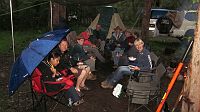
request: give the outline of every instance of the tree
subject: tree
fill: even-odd
[[[190,65],[191,69],[190,75],[188,79],[184,85],[183,99],[186,99],[182,101],[182,112],[200,112],[200,94],[199,90],[200,86],[200,77],[199,75],[200,71],[199,67],[200,68],[200,35],[200,5],[199,5],[197,10],[198,14],[198,18],[196,27],[195,32],[194,42],[192,52],[191,67]]]
[[[148,34],[149,29],[149,25],[150,17],[151,9],[153,1],[154,0],[146,0],[145,6],[144,9],[144,13],[142,21],[142,34],[141,35],[143,40],[146,42]]]

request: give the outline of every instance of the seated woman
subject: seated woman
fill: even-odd
[[[58,53],[54,52],[53,52],[48,55],[47,60],[42,61],[39,65],[38,64],[37,70],[38,68],[42,75],[41,79],[44,83],[44,85],[46,89],[47,93],[50,92],[58,92],[62,90],[65,92],[66,97],[71,98],[74,105],[79,105],[77,104],[83,103],[83,98],[82,100],[76,91],[71,80],[58,72],[57,71],[54,67],[58,65],[60,60],[60,55]]]
[[[113,88],[113,87],[119,80],[123,78],[124,75],[128,75],[132,74],[132,71],[136,71],[147,72],[151,70],[152,66],[152,64],[150,54],[148,50],[144,48],[144,43],[141,39],[137,38],[134,42],[134,44],[138,52],[137,56],[135,58],[134,62],[133,62],[131,67],[129,66],[121,66],[114,72],[109,76],[108,77],[105,81],[101,82],[101,87],[104,88]]]

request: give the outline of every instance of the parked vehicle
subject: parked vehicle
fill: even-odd
[[[178,13],[182,13],[178,16],[182,16],[178,18],[182,18],[182,25],[181,23],[180,27],[176,28],[174,25],[171,31],[170,36],[176,37],[180,37],[184,36],[187,31],[190,30],[194,30],[195,28],[195,27],[197,20],[197,11],[195,10],[186,10],[188,11],[184,10],[186,11],[182,11]]]
[[[157,30],[156,23],[158,19],[164,16],[170,12],[176,12],[174,10],[164,9],[151,9],[150,23],[148,24],[150,24],[149,27],[149,33],[153,35],[154,37],[158,35],[159,35],[159,31]]]

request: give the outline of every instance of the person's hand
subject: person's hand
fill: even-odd
[[[95,61],[96,60],[95,57],[91,56],[90,55],[90,59],[94,60]]]
[[[77,65],[80,66],[78,65],[83,65],[83,62],[78,62]]]
[[[92,44],[92,47],[95,48],[96,48],[96,45]]]
[[[117,47],[120,47],[122,45],[118,44],[117,43]]]
[[[137,66],[129,66],[131,70],[134,70],[132,71],[137,70],[139,71],[141,69]]]
[[[50,69],[53,73],[52,77],[56,77],[55,76],[57,73],[56,69],[51,67]]]
[[[75,74],[76,73],[78,73],[78,70],[75,68],[72,67],[70,68],[71,72]]]

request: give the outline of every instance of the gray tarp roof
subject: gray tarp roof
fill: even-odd
[[[95,5],[104,5],[114,3],[121,1],[125,1],[123,0],[53,0],[53,1],[63,4],[77,4],[90,6]]]

